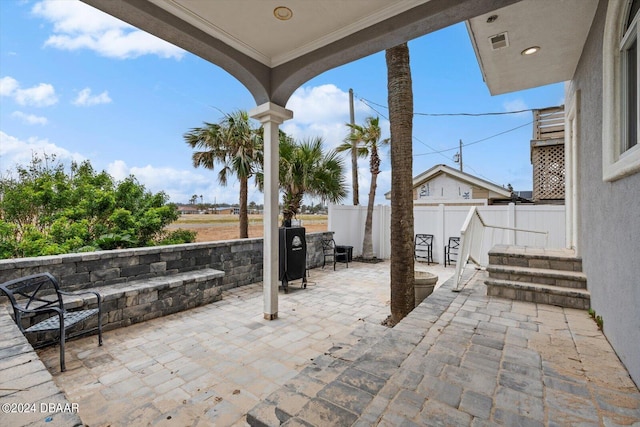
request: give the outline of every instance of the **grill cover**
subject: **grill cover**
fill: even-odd
[[[306,255],[307,249],[306,244],[305,231],[305,227],[284,227],[279,229],[279,280],[286,282],[292,280],[301,279],[305,277],[306,267]]]

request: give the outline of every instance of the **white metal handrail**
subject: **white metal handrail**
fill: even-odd
[[[541,234],[545,234],[545,247],[548,240],[548,232],[545,231],[522,229],[511,227],[488,225],[486,224],[474,205],[470,210],[464,222],[460,232],[460,247],[454,275],[455,283],[454,292],[460,292],[460,284],[463,272],[468,262],[471,261],[479,267],[486,267],[486,265],[482,265],[480,259],[484,242],[485,229],[489,228]]]

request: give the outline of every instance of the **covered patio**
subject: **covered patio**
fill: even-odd
[[[57,347],[42,350],[38,353],[71,403],[78,403],[81,420],[90,426],[137,425],[277,425],[289,419],[293,425],[452,425],[564,425],[571,423],[626,425],[640,422],[640,393],[593,320],[583,311],[487,297],[483,272],[469,271],[473,277],[462,293],[451,292],[451,281],[443,284],[393,330],[380,325],[388,313],[388,262],[377,264],[352,263],[348,269],[312,269],[308,289],[299,289],[293,284],[289,295],[281,295],[280,318],[266,323],[257,309],[262,299],[260,283],[225,291],[223,301],[106,333],[104,347],[97,347],[93,336],[68,344],[67,372],[59,374]],[[427,268],[444,279],[454,272],[452,267],[431,266]]]
[[[486,14],[522,0],[406,0],[391,2],[384,0],[362,0],[347,2],[292,2],[284,4],[275,1],[215,2],[196,2],[188,0],[81,0],[96,8],[190,52],[224,69],[237,79],[251,92],[257,106],[248,113],[262,124],[264,145],[264,206],[263,317],[268,320],[278,319],[278,267],[277,263],[279,196],[278,169],[279,159],[278,134],[280,125],[293,117],[294,112],[285,108],[293,92],[306,82],[324,72],[457,23]]]
[[[293,114],[284,108],[290,95],[301,84],[324,71],[457,22],[476,17],[488,25],[486,14],[510,4],[534,4],[515,0],[423,0],[396,2],[401,7],[385,9],[389,2],[375,1],[381,13],[340,21],[313,15],[313,22],[338,24],[338,28],[326,28],[334,38],[313,34],[300,50],[272,50],[266,57],[241,38],[221,39],[219,29],[206,19],[205,10],[188,10],[208,3],[183,0],[83,0],[107,12],[174,43],[226,69],[248,87],[259,106],[252,113],[265,127],[265,228],[263,282],[227,291],[223,301],[106,333],[104,347],[98,348],[92,338],[69,343],[67,373],[57,374],[57,348],[38,353],[69,401],[78,404],[81,420],[88,425],[278,425],[287,421],[289,425],[562,425],[571,424],[632,425],[640,422],[640,393],[595,322],[584,311],[486,296],[483,273],[476,272],[462,292],[451,293],[451,281],[441,287],[392,330],[379,324],[388,314],[389,264],[354,264],[337,272],[312,270],[311,285],[279,299],[276,267],[278,190],[277,175],[277,134],[279,125]],[[245,22],[240,25],[272,49],[277,43],[274,30]],[[43,420],[10,414],[2,414],[10,425],[25,425]],[[233,26],[234,9],[211,15]],[[16,373],[13,388],[27,380]],[[262,2],[271,16],[274,2]],[[356,19],[359,27],[340,27]]]

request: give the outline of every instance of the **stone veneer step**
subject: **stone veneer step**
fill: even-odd
[[[505,280],[532,283],[578,289],[587,289],[587,279],[585,274],[581,272],[562,270],[547,269],[524,267],[505,265],[490,265],[487,268],[491,278]]]
[[[571,271],[582,271],[582,259],[575,255],[574,251],[567,249],[550,249],[502,245],[497,245],[489,251],[489,265],[506,265],[535,268],[560,270]]]
[[[515,300],[533,302],[586,310],[590,307],[590,294],[587,290],[539,284],[489,278],[484,282],[487,286],[487,295],[492,296],[496,296]]]

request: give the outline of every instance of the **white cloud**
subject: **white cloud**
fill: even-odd
[[[529,108],[523,99],[519,98],[514,100],[506,101],[502,104],[506,112],[515,111],[529,110],[530,106]],[[511,115],[513,117],[522,117],[531,115],[531,111],[523,111],[523,112]]]
[[[119,59],[135,58],[144,55],[150,54],[165,58],[171,58],[180,59],[184,54],[183,50],[136,28],[79,1],[67,1],[45,0],[34,5],[32,13],[49,21],[54,24],[53,33],[47,40],[44,45],[64,50],[71,50],[88,49],[96,52],[102,56]]]
[[[36,124],[45,125],[48,123],[48,119],[45,117],[38,116],[31,114],[27,114],[20,111],[14,111],[11,115],[11,117],[20,120],[25,123],[31,125]]]
[[[106,171],[117,180],[122,180],[132,175],[150,191],[155,193],[162,191],[168,194],[172,202],[188,202],[192,195],[203,195],[204,203],[239,203],[239,184],[232,178],[225,188],[217,183],[217,171],[201,170],[183,170],[167,167],[156,167],[149,165],[143,167],[129,166],[122,160],[116,160],[107,166]],[[253,185],[251,180],[249,188],[249,200],[262,204],[263,196]]]
[[[295,91],[289,100],[286,107],[294,112],[293,119],[284,123],[282,127],[283,131],[297,139],[321,136],[324,140],[327,148],[334,148],[340,144],[348,133],[348,129],[346,125],[349,121],[349,96],[348,91],[343,91],[331,83],[319,86],[310,86],[302,87]],[[375,112],[362,103],[355,100],[354,105],[356,122],[361,123],[368,116],[376,116]],[[388,135],[388,121],[381,117],[380,124],[384,134]]]
[[[155,193],[162,191],[168,194],[172,202],[188,202],[193,194],[202,195],[205,203],[227,203],[231,204],[239,202],[239,183],[232,178],[225,188],[217,183],[217,171],[189,169],[183,170],[167,167],[156,167],[149,165],[141,167],[134,166],[130,167],[123,160],[117,160],[107,165],[106,170],[115,180],[120,181],[132,175],[150,191]],[[12,174],[16,165],[26,166],[30,163],[34,155],[41,157],[45,155],[55,155],[57,160],[67,165],[72,161],[81,162],[88,159],[80,153],[75,153],[54,144],[47,140],[33,137],[25,141],[0,131],[0,175]],[[249,201],[254,201],[260,205],[263,201],[263,195],[253,184],[253,179],[249,186]]]
[[[314,87],[310,86],[303,87],[294,92],[287,104],[287,108],[292,110],[294,114],[293,119],[282,124],[282,130],[297,139],[321,136],[325,142],[325,149],[332,149],[340,145],[349,132],[346,124],[349,120],[349,94],[332,84],[328,84]],[[384,198],[384,193],[390,189],[390,174],[389,149],[386,145],[380,151],[381,163],[381,172],[378,177],[375,204],[388,203]],[[370,181],[369,159],[359,159],[358,163],[359,191],[360,204],[367,204]],[[354,104],[356,123],[362,124],[368,116],[377,116],[378,114],[363,103],[355,99]],[[348,195],[341,203],[352,204],[351,185],[351,161],[348,153],[344,153],[345,179],[348,189]],[[389,121],[380,116],[380,124],[383,138],[389,138]]]
[[[13,96],[18,88],[19,86],[18,82],[14,78],[7,76],[0,78],[0,96]]]
[[[127,177],[131,174],[129,168],[124,161],[120,160],[116,160],[108,165],[106,171],[113,177],[117,180],[121,181]]]
[[[54,87],[50,84],[40,83],[39,85],[26,89],[17,89],[15,96],[15,100],[21,105],[29,105],[39,107],[43,107],[53,105],[57,103],[58,99],[55,93]]]
[[[53,105],[58,102],[54,87],[50,84],[42,83],[27,89],[21,89],[18,81],[8,75],[0,79],[0,96],[5,96],[13,98],[15,102],[21,105],[26,106],[44,107]]]
[[[80,91],[77,97],[73,102],[74,105],[81,106],[92,106],[94,105],[111,103],[112,101],[109,96],[107,90],[98,95],[91,95],[91,88],[85,88]]]
[[[388,168],[379,172],[376,183],[376,193],[374,201],[374,205],[383,204],[389,204],[389,201],[385,199],[385,193],[391,190],[391,172],[390,168]],[[359,162],[358,169],[359,201],[360,205],[366,206],[368,202],[369,191],[371,180],[371,176],[367,162],[366,166]],[[351,184],[352,186],[352,176],[350,162],[346,165],[345,182],[348,187],[348,196],[340,203],[347,205],[351,205],[353,200]]]
[[[308,86],[300,88],[294,92],[287,104],[287,108],[294,111],[294,121],[302,124],[323,123],[339,121],[343,123],[347,122],[349,117],[349,96],[347,92],[341,90],[333,84],[327,84],[314,87]]]
[[[71,152],[50,142],[46,139],[41,139],[34,137],[30,138],[26,141],[24,141],[0,131],[0,174],[12,169],[16,165],[26,165],[30,163],[33,156],[37,155],[41,157],[45,154],[50,155],[55,155],[57,159],[63,162],[72,161],[79,162],[85,160],[84,156],[78,153]]]

